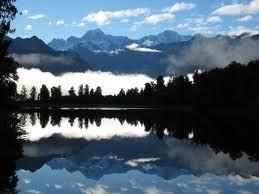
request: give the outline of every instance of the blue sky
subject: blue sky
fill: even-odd
[[[156,34],[168,29],[176,31],[183,34],[191,34],[201,33],[205,35],[210,36],[217,34],[239,34],[246,31],[254,33],[259,32],[259,0],[181,0],[177,1],[171,0],[75,0],[71,1],[65,0],[17,0],[16,4],[19,11],[24,13],[22,15],[18,15],[12,25],[16,28],[16,33],[11,36],[29,37],[35,35],[47,42],[55,38],[67,38],[72,35],[77,36],[82,36],[87,30],[98,28],[102,29],[105,33],[115,35],[125,35],[131,38],[138,38],[152,34]]]

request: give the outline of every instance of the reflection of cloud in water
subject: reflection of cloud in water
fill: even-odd
[[[133,159],[126,162],[126,164],[130,166],[135,167],[142,163],[150,162],[159,160],[161,158],[141,158],[137,159]]]
[[[182,175],[170,180],[165,180],[162,178],[155,175],[150,175],[134,170],[127,172],[128,173],[106,175],[97,181],[84,177],[80,172],[70,173],[64,169],[60,170],[53,170],[46,165],[34,173],[27,171],[19,171],[18,175],[20,179],[26,177],[35,181],[31,185],[27,185],[20,181],[18,186],[22,191],[27,190],[30,188],[37,188],[44,193],[52,194],[53,193],[57,193],[57,190],[54,186],[55,184],[63,186],[58,191],[60,193],[79,193],[83,191],[85,193],[97,193],[97,191],[105,193],[153,193],[175,193],[179,194],[184,193],[191,193],[195,194],[202,193],[215,193],[220,191],[220,193],[252,193],[257,194],[259,189],[259,178],[253,177],[246,179],[239,176],[230,175],[226,176],[218,176],[207,173],[201,176],[187,175]],[[45,175],[49,178],[42,179]],[[48,187],[44,186],[47,184],[51,185]]]
[[[222,152],[216,153],[207,145],[195,145],[192,141],[188,140],[180,140],[173,138],[167,138],[166,142],[168,146],[168,153],[169,157],[172,161],[173,165],[177,163],[183,168],[188,169],[197,174],[201,174],[203,173],[210,172],[218,174],[233,174],[231,173],[238,174],[244,176],[255,175],[259,175],[259,162],[254,162],[249,160],[248,156],[244,153],[242,157],[235,160],[232,160],[229,155]]]
[[[122,126],[118,119],[102,119],[102,124],[99,128],[94,124],[89,124],[87,129],[81,128],[76,124],[71,127],[69,123],[69,119],[65,118],[62,118],[62,122],[60,127],[48,124],[43,130],[38,119],[34,127],[30,123],[28,119],[26,125],[24,128],[27,133],[27,138],[32,141],[37,141],[41,139],[41,138],[45,138],[50,137],[55,134],[59,134],[67,138],[83,138],[87,140],[102,139],[109,139],[116,136],[123,137],[143,137],[149,134],[145,132],[144,127],[139,124],[139,123],[135,126],[125,123]],[[76,118],[75,123],[78,122]]]

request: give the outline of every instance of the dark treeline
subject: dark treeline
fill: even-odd
[[[259,62],[257,59],[256,61],[252,61],[246,65],[234,62],[224,68],[218,68],[208,71],[200,72],[196,71],[193,77],[193,81],[190,81],[187,76],[179,76],[172,79],[166,84],[162,76],[158,77],[156,82],[146,83],[143,89],[134,88],[124,91],[122,88],[118,95],[110,96],[102,96],[102,88],[90,89],[88,85],[80,85],[78,89],[71,87],[67,95],[62,95],[62,86],[53,87],[49,89],[44,84],[41,88],[38,95],[35,86],[29,91],[23,86],[19,99],[22,101],[33,104],[36,103],[46,103],[63,105],[64,104],[100,104],[123,105],[158,106],[179,105],[191,105],[202,108],[203,107],[222,107],[245,106],[251,106],[259,103]]]
[[[94,124],[98,127],[102,125],[102,119],[107,118],[111,119],[114,118],[118,119],[122,125],[126,123],[137,126],[139,124],[143,125],[146,131],[156,134],[161,139],[165,134],[180,139],[189,139],[191,134],[193,134],[192,141],[198,144],[207,144],[217,152],[229,153],[232,158],[235,159],[241,157],[242,153],[246,153],[252,160],[259,160],[259,145],[258,147],[259,125],[258,120],[245,118],[238,115],[228,116],[230,115],[209,114],[203,115],[191,114],[177,111],[177,112],[166,110],[156,110],[152,109],[146,110],[129,110],[121,111],[111,110],[107,111],[103,110],[66,110],[54,109],[56,110],[47,109],[36,112],[32,109],[23,112],[30,121],[33,126],[38,118],[43,129],[49,125],[60,127],[62,126],[62,118],[67,118],[71,126],[77,125],[83,130],[87,130],[90,125]]]
[[[15,0],[1,0],[0,3],[0,154],[1,152],[0,161],[0,193],[7,194],[14,194],[19,192],[16,188],[18,182],[18,178],[16,174],[16,160],[22,156],[22,147],[24,131],[21,129],[21,125],[20,120],[17,116],[17,114],[11,113],[9,109],[15,107],[16,87],[16,83],[14,82],[18,80],[17,71],[18,63],[15,62],[13,58],[9,55],[8,50],[10,44],[11,44],[10,40],[6,40],[6,36],[15,31],[11,27],[11,22],[15,17],[18,11],[14,4]]]

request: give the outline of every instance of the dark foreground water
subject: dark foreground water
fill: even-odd
[[[259,193],[259,167],[257,145],[255,141],[258,137],[252,137],[249,141],[241,140],[246,137],[246,133],[254,132],[251,136],[259,135],[255,126],[255,132],[249,121],[237,122],[227,120],[218,122],[221,124],[204,121],[202,125],[192,122],[197,119],[188,118],[184,115],[178,114],[173,115],[157,113],[146,114],[142,111],[129,113],[121,112],[81,112],[73,113],[64,111],[39,113],[32,112],[18,115],[24,125],[26,141],[22,144],[23,152],[23,157],[16,161],[17,184],[15,189],[21,193],[47,194],[56,193],[70,193],[95,194],[118,193],[144,193],[148,194],[177,193],[207,193],[211,194],[226,193],[237,193],[242,194]],[[246,123],[247,129],[242,129],[242,122]],[[221,127],[217,132],[213,132],[217,127]]]

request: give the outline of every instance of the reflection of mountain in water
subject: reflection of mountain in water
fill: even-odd
[[[208,146],[197,146],[189,140],[180,140],[170,137],[166,137],[160,141],[155,135],[151,134],[149,136],[141,138],[120,138],[118,137],[107,140],[99,140],[85,141],[69,139],[59,140],[59,142],[64,142],[64,145],[57,142],[57,138],[52,137],[44,141],[49,143],[44,144],[36,142],[26,143],[25,157],[18,162],[19,169],[27,169],[31,171],[35,171],[41,168],[45,163],[53,169],[65,169],[71,173],[79,171],[88,178],[98,180],[105,175],[117,173],[125,173],[131,170],[136,170],[146,174],[155,175],[159,176],[167,180],[177,177],[180,175],[192,173],[198,175],[209,172],[220,175],[235,174],[244,176],[255,175],[259,175],[259,163],[250,161],[245,154],[241,158],[234,160],[227,154],[221,152],[217,154]],[[28,150],[33,150],[37,144],[37,152],[28,152]],[[57,148],[50,152],[56,142]],[[72,149],[59,149],[70,146]]]
[[[71,172],[79,171],[83,173],[86,177],[97,180],[101,178],[104,174],[122,173],[126,173],[127,171],[135,169],[147,174],[155,174],[164,178],[169,179],[178,175],[181,170],[171,164],[166,152],[166,143],[157,139],[154,135],[147,136],[149,137],[138,139],[140,138],[114,138],[110,140],[93,141],[89,143],[89,145],[84,147],[80,152],[72,156],[67,159],[54,159],[47,164],[54,169],[60,169],[64,168]]]
[[[67,139],[59,135],[54,135],[49,138],[45,138],[35,142],[25,142],[23,146],[24,156],[25,157],[17,161],[17,169],[20,169],[29,170],[33,172],[40,168],[46,163],[54,158],[59,157],[67,157],[74,154],[75,153],[79,152],[82,147],[87,145],[87,141],[80,139]]]

